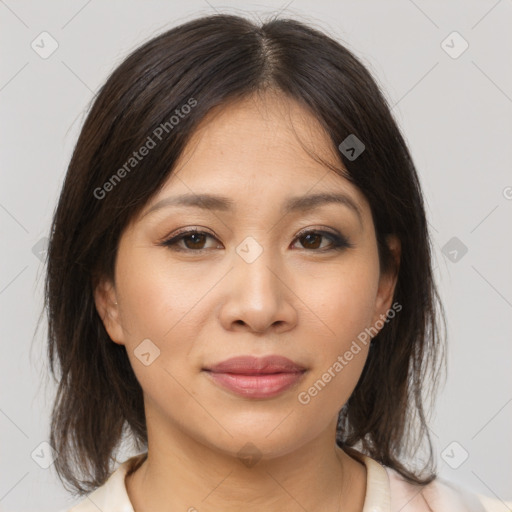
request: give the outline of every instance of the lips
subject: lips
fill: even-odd
[[[205,369],[214,373],[226,373],[252,375],[263,374],[288,373],[301,372],[306,369],[302,366],[285,357],[272,355],[260,358],[252,356],[242,356],[229,359]]]
[[[232,358],[203,369],[214,383],[240,396],[251,398],[270,398],[278,395],[296,384],[302,377],[307,370],[303,366],[285,357],[273,355],[260,358],[252,356],[243,356]]]

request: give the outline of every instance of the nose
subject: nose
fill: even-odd
[[[293,291],[293,284],[281,263],[272,258],[270,250],[263,250],[253,261],[245,256],[243,252],[233,254],[233,268],[224,281],[224,299],[220,311],[220,319],[223,326],[226,330],[249,331],[256,333],[283,332],[293,328],[296,324],[298,318]]]

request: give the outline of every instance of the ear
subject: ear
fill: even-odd
[[[401,255],[401,245],[400,241],[396,235],[388,235],[386,238],[386,242],[391,252],[393,261],[389,268],[385,272],[381,272],[376,299],[373,321],[374,326],[378,319],[382,320],[385,317],[389,309],[390,310],[397,281]]]
[[[117,302],[115,287],[111,281],[106,279],[101,279],[96,285],[94,289],[94,299],[96,308],[106,330],[112,340],[116,343],[123,345],[125,344],[125,338],[123,329],[120,321],[119,306]]]

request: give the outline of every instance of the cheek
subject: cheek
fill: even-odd
[[[187,285],[184,281],[184,277],[178,273],[172,272],[163,254],[157,254],[153,248],[142,248],[121,253],[117,263],[116,272],[117,287],[122,298],[121,321],[131,344],[145,338],[163,340],[167,334],[187,323],[187,316],[197,302],[200,287]]]
[[[176,265],[172,266],[166,253],[151,247],[145,247],[135,243],[127,250],[120,249],[116,269],[116,284],[122,303],[120,318],[125,336],[125,346],[133,369],[144,391],[150,395],[161,392],[168,396],[177,391],[180,396],[180,388],[172,378],[173,375],[180,382],[185,382],[190,376],[192,362],[191,353],[197,349],[197,338],[205,318],[211,318],[210,311],[205,311],[209,291],[213,290],[219,279],[218,273],[203,274],[192,267],[176,269]],[[149,352],[151,363],[147,367],[138,356]],[[157,355],[153,361],[153,354]]]
[[[176,361],[183,363],[192,347],[193,335],[198,331],[191,312],[198,301],[199,290],[193,286],[185,286],[183,276],[169,270],[165,258],[160,258],[153,248],[138,248],[127,251],[120,250],[116,266],[116,286],[121,300],[120,319],[125,337],[124,342],[132,368],[147,397],[154,397],[162,393],[161,399],[165,400],[175,390],[179,390],[172,376],[178,377],[183,380],[180,374],[182,364],[176,367]]]
[[[326,417],[340,409],[349,398],[359,379],[367,358],[370,338],[364,330],[371,326],[378,286],[378,261],[373,253],[369,252],[366,257],[357,257],[336,269],[330,269],[330,279],[316,277],[315,294],[309,294],[308,303],[320,319],[312,329],[312,337],[315,341],[316,362],[309,378],[299,390],[298,402],[309,408],[313,416]],[[324,332],[327,336],[319,336],[320,332]]]
[[[305,302],[316,315],[319,320],[321,330],[331,341],[328,346],[337,346],[341,350],[344,344],[370,325],[373,317],[378,287],[378,263],[371,253],[362,257],[358,255],[333,268],[326,268],[319,270],[318,274],[309,275],[307,282],[303,284],[300,297],[305,297]],[[313,287],[307,285],[307,283],[314,283]],[[336,342],[332,343],[333,337]]]

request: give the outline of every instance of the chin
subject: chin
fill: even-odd
[[[204,442],[213,449],[244,461],[246,457],[250,460],[262,459],[269,460],[284,456],[298,449],[305,444],[314,436],[308,428],[302,432],[297,430],[296,425],[289,425],[285,428],[278,428],[286,414],[281,414],[278,420],[272,423],[272,428],[268,428],[268,424],[264,426],[256,420],[252,423],[239,423],[235,425],[224,423],[231,436],[225,433],[221,437],[208,435]]]

